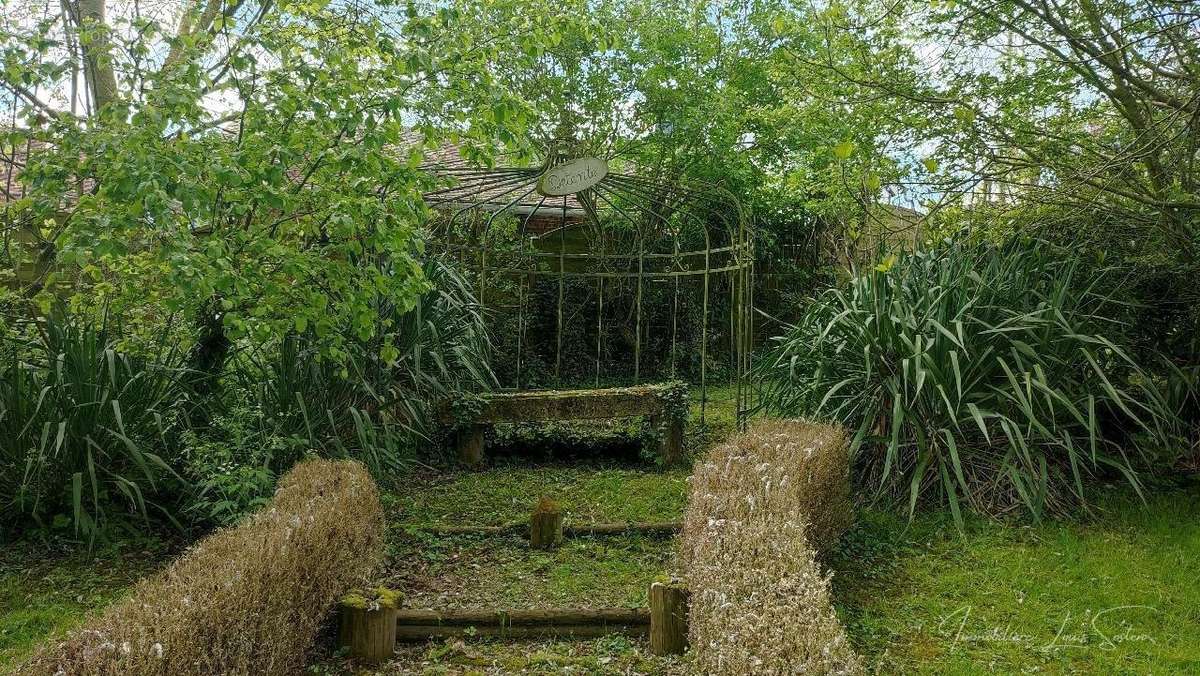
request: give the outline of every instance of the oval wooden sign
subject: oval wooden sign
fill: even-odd
[[[582,157],[549,168],[540,178],[537,187],[538,192],[545,196],[560,196],[574,194],[593,186],[600,182],[608,174],[608,165],[605,160],[591,157]]]

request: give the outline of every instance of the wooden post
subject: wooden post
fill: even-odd
[[[480,465],[483,459],[484,443],[484,427],[480,425],[471,425],[458,430],[457,443],[457,451],[459,459],[463,464],[473,467]]]
[[[658,440],[658,454],[664,466],[675,466],[683,460],[683,421],[674,417],[669,417],[664,421],[662,416],[655,415],[650,417],[649,421],[652,428],[658,430],[662,425],[661,435]]]
[[[552,549],[558,546],[563,541],[563,515],[560,506],[555,502],[546,498],[542,498],[531,515],[530,532],[530,546],[535,549]]]
[[[666,583],[654,582],[649,589],[650,611],[650,642],[651,652],[656,655],[676,655],[685,653],[688,643],[688,607],[689,595],[687,589],[677,582]]]
[[[342,604],[339,638],[341,646],[348,648],[352,657],[365,663],[376,664],[390,659],[393,655],[396,641],[397,609],[393,607],[383,606],[365,608]]]
[[[684,425],[682,420],[673,417],[668,420],[661,447],[664,466],[675,466],[683,462],[683,447]]]

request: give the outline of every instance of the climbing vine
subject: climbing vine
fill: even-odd
[[[482,415],[486,403],[486,399],[482,395],[470,392],[460,392],[448,402],[450,422],[449,426],[452,431],[457,431],[468,428],[476,424]]]

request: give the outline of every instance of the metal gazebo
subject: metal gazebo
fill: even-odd
[[[445,153],[425,166],[440,181],[425,199],[442,217],[435,219],[436,242],[477,275],[478,296],[499,351],[510,355],[511,369],[500,377],[502,386],[519,390],[542,386],[599,386],[603,383],[641,384],[656,379],[684,379],[699,385],[702,421],[714,386],[735,396],[738,425],[743,426],[750,404],[749,372],[752,334],[753,232],[737,197],[718,186],[692,181],[658,179],[619,171],[619,159],[577,155],[570,143],[553,144],[540,166],[477,168]],[[533,361],[543,368],[534,374]]]

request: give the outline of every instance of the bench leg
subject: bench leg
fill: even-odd
[[[458,431],[457,440],[457,452],[459,460],[464,464],[472,467],[480,465],[483,459],[484,445],[484,427],[480,425],[472,425]]]
[[[667,423],[658,440],[658,454],[664,466],[673,466],[679,464],[683,459],[683,421],[672,417]],[[649,420],[652,427],[657,429],[663,419],[658,416],[652,416]]]

